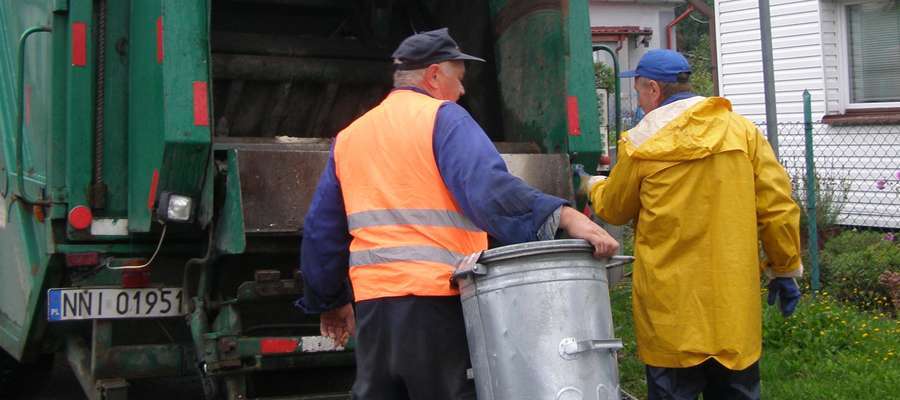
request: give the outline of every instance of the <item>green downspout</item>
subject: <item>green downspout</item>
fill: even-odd
[[[24,109],[25,105],[24,84],[24,69],[25,47],[26,41],[30,35],[40,32],[52,32],[51,28],[47,26],[30,27],[21,35],[18,43],[17,78],[17,89],[18,101],[16,135],[16,190],[15,194],[26,203],[33,203],[37,202],[27,198],[24,187],[24,170],[23,166],[24,138]]]
[[[804,120],[805,136],[805,161],[806,171],[807,213],[808,235],[807,245],[812,269],[811,274],[811,283],[813,291],[813,297],[820,288],[819,275],[818,248],[817,230],[816,193],[817,186],[813,154],[813,144],[811,106],[811,95],[807,89],[803,93]]]
[[[593,45],[592,47],[593,51],[602,50],[609,53],[613,61],[614,72],[615,76],[614,85],[614,92],[616,101],[615,108],[615,125],[614,142],[618,143],[619,134],[621,133],[621,94],[619,72],[620,74],[618,61],[614,51],[608,47],[603,45]]]

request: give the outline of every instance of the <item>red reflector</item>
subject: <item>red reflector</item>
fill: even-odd
[[[140,288],[149,287],[151,282],[150,276],[150,272],[148,268],[142,268],[144,269],[130,270],[123,270],[121,275],[122,279],[122,288]],[[143,265],[147,260],[136,260],[135,265]]]
[[[580,136],[579,114],[578,107],[578,100],[576,96],[567,96],[567,111],[569,134],[573,136]]]
[[[74,253],[66,254],[65,257],[66,266],[71,267],[81,267],[94,266],[99,265],[100,261],[100,254],[95,252],[90,253]]]
[[[157,63],[162,64],[164,58],[163,37],[163,20],[161,15],[156,22],[156,55]]]
[[[198,82],[193,82],[193,93],[194,125],[199,126],[209,126],[208,105],[208,87],[207,82],[196,81]]]
[[[154,169],[153,174],[151,180],[147,206],[148,206],[148,210],[152,210],[156,201],[156,197],[157,193],[159,178],[159,173],[158,169]]]
[[[92,213],[89,207],[81,205],[78,206],[74,207],[69,211],[68,217],[68,221],[71,227],[77,230],[82,230],[86,229],[91,226],[92,220]]]
[[[262,339],[260,342],[262,354],[276,354],[291,353],[297,350],[299,343],[299,339],[277,338],[271,338],[267,339]]]
[[[72,65],[78,67],[82,67],[86,65],[87,54],[86,50],[87,38],[87,30],[86,23],[82,22],[72,22]]]
[[[602,156],[601,156],[599,161],[601,165],[609,165],[611,164],[611,160],[609,156],[608,155],[604,155]]]

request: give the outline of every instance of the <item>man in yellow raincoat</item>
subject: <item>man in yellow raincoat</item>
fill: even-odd
[[[702,392],[705,399],[759,399],[759,359],[762,351],[760,285],[761,271],[770,276],[770,305],[779,296],[782,313],[789,316],[801,295],[794,279],[802,274],[799,233],[799,207],[792,201],[789,177],[754,124],[732,111],[730,102],[723,98],[697,96],[690,92],[690,65],[677,51],[653,50],[643,56],[636,70],[623,73],[621,77],[634,77],[640,105],[647,113],[639,124],[624,134],[619,144],[618,161],[609,178],[597,177],[582,180],[582,190],[588,193],[596,214],[613,225],[635,221],[635,261],[633,279],[633,309],[639,356],[646,365],[649,399],[695,399]],[[759,240],[766,254],[765,262],[759,262]]]

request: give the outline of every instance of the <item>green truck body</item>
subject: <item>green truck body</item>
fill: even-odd
[[[486,58],[488,63],[469,65],[463,104],[491,136],[513,170],[542,189],[572,198],[569,161],[594,168],[607,151],[606,134],[599,129],[586,0],[381,1],[361,2],[314,0],[3,0],[0,11],[0,225],[0,366],[8,371],[35,363],[45,353],[67,357],[89,398],[121,398],[127,394],[128,380],[177,375],[199,375],[206,397],[243,398],[326,396],[344,399],[353,376],[352,349],[335,348],[319,338],[317,317],[305,315],[291,305],[302,291],[296,273],[303,218],[335,133],[382,99],[391,88],[391,50],[413,30],[447,26],[466,51]],[[180,315],[155,318],[96,318],[89,290],[156,287],[159,291],[137,300],[177,301],[183,309]],[[187,222],[171,220],[172,196],[190,200]],[[91,318],[50,322],[66,306]],[[78,289],[62,296],[75,303],[54,306],[50,289]]]

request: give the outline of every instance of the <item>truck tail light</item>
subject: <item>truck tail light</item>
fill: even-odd
[[[66,266],[71,268],[82,267],[88,267],[95,266],[100,264],[100,254],[96,252],[90,252],[88,253],[70,253],[65,255]]]

